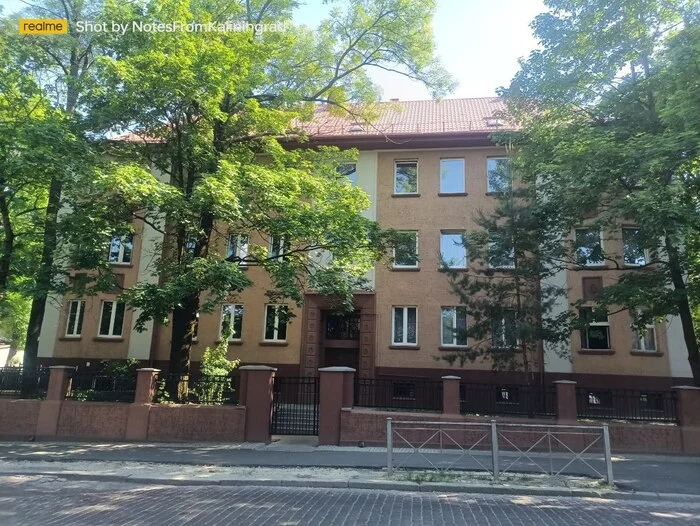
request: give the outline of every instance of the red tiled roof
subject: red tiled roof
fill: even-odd
[[[350,116],[340,116],[330,113],[327,106],[317,108],[311,121],[298,123],[299,127],[309,135],[319,137],[337,137],[429,134],[471,132],[492,132],[515,128],[503,116],[506,110],[505,103],[498,97],[408,101],[395,101],[383,102],[378,105],[379,118],[368,124]]]

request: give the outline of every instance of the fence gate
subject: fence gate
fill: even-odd
[[[319,409],[319,377],[275,377],[273,389],[273,412],[271,422],[271,435],[318,435]]]

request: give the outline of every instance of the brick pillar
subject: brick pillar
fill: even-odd
[[[442,413],[448,415],[460,415],[460,384],[461,378],[457,376],[442,376],[443,388],[443,406]]]
[[[125,436],[126,440],[133,440],[138,441],[147,439],[151,404],[156,390],[156,380],[160,370],[151,368],[143,368],[137,370],[137,379],[135,396],[134,401],[129,408]]]
[[[356,372],[353,368],[348,368],[343,374],[343,385],[344,389],[343,394],[343,399],[342,408],[352,408],[354,405],[354,385]]]
[[[556,386],[557,412],[557,419],[559,424],[576,424],[577,418],[576,381],[560,380],[553,382]]]
[[[319,369],[320,376],[319,409],[319,445],[339,445],[340,437],[340,417],[341,409],[349,402],[352,407],[352,384],[354,380],[355,369],[347,367],[328,367]],[[346,382],[351,384],[346,390]]]
[[[277,369],[272,367],[257,365],[243,366],[239,368],[241,379],[240,405],[246,407],[244,436],[246,442],[260,442],[267,443],[271,442],[270,429],[272,412],[273,386],[274,379]]]
[[[700,388],[691,386],[675,386],[671,388],[676,392],[677,398],[676,412],[678,421],[681,427],[682,446],[685,453],[700,453]]]
[[[51,366],[46,400],[41,402],[39,409],[36,431],[37,436],[47,437],[56,436],[61,408],[70,390],[70,373],[75,370],[75,367],[67,366]]]

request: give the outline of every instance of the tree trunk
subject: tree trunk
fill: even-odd
[[[694,329],[691,309],[690,306],[682,268],[680,262],[678,251],[668,237],[665,237],[665,245],[669,259],[669,269],[671,277],[675,290],[681,293],[678,298],[677,303],[684,339],[688,353],[688,359],[695,386],[700,387],[700,353],[697,340]]]
[[[36,292],[33,299],[28,324],[24,358],[24,364],[25,370],[33,371],[38,366],[38,343],[49,291],[51,286],[55,247],[57,242],[57,223],[61,197],[62,181],[52,177],[49,192],[47,210],[44,226],[42,257],[36,284]]]
[[[0,299],[8,285],[12,255],[14,247],[14,233],[11,222],[9,209],[5,195],[0,194],[0,214],[2,218],[2,224],[4,237],[3,242],[3,251],[0,257]]]
[[[199,306],[199,294],[192,294],[183,301],[182,306],[173,310],[172,327],[172,331],[169,372],[175,375],[186,375],[190,373],[190,353],[193,336],[193,328],[196,321],[196,317]]]

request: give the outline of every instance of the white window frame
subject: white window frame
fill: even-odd
[[[487,255],[487,265],[489,269],[499,270],[506,269],[515,269],[515,259],[514,246],[511,247],[510,252],[510,257],[511,263],[507,265],[492,265],[490,255],[493,250],[492,249],[498,242],[489,240],[487,243],[488,254]],[[489,236],[491,236],[491,232],[489,232]]]
[[[249,237],[247,234],[237,233],[230,233],[227,242],[227,253],[226,255],[227,259],[232,255],[242,260],[243,260],[248,256],[249,244]],[[242,266],[250,265],[248,261],[239,261],[238,264]],[[232,239],[235,238],[235,249],[231,255]],[[245,238],[245,243],[241,242]]]
[[[392,324],[392,345],[401,346],[418,346],[419,333],[418,332],[418,306],[392,306],[391,314]],[[395,312],[398,308],[403,310],[402,335],[402,341],[395,341]],[[408,342],[408,309],[415,309],[415,342]]]
[[[133,263],[134,247],[134,237],[133,233],[128,233],[128,234],[121,236],[114,234],[110,239],[110,243],[107,256],[107,261],[112,265],[130,265]],[[115,239],[119,239],[120,244],[117,261],[111,261],[111,249]],[[125,249],[125,240],[130,238],[131,250],[129,256],[129,261],[124,261]]]
[[[396,269],[406,269],[419,268],[419,260],[420,262],[419,253],[419,236],[417,231],[400,231],[399,234],[413,234],[415,241],[415,249],[416,259],[415,264],[409,265],[402,265],[396,263],[396,247],[393,248],[393,258],[392,267]]]
[[[645,349],[645,339],[644,335],[640,334],[632,327],[632,333],[633,341],[632,350],[636,352],[645,352],[654,353],[658,352],[658,342],[656,332],[656,326],[654,322],[645,324],[646,331],[651,331],[652,337],[654,344],[654,349]]]
[[[350,177],[350,176],[345,174],[339,170],[339,174],[340,173],[346,177],[347,177],[350,182],[352,186],[357,186],[357,162],[344,162],[339,166],[353,166],[354,168],[353,167],[354,178]]]
[[[603,350],[608,350],[612,349],[611,333],[610,326],[610,322],[609,315],[606,315],[606,321],[592,321],[588,322],[586,327],[581,330],[587,331],[589,327],[607,327],[607,331],[608,347],[605,349],[593,349],[589,347],[585,347],[584,348],[582,344],[582,350],[590,350],[594,351]],[[585,309],[589,309],[592,314],[595,309],[592,307],[581,307]],[[586,331],[586,341],[590,342]]]
[[[510,162],[511,158],[506,156],[495,156],[491,157],[487,157],[486,164],[486,180],[487,194],[497,194],[502,193],[504,191],[491,188],[491,181],[489,175],[490,172],[489,167],[489,161],[506,160]],[[510,187],[512,189],[513,178],[511,172]]]
[[[447,236],[452,235],[458,235],[462,236],[462,244],[463,256],[464,264],[460,266],[446,265],[452,269],[467,269],[469,265],[468,253],[468,249],[466,245],[466,234],[464,231],[450,230],[444,230],[440,232],[440,257],[443,262],[445,262],[442,251],[442,239],[443,235]]]
[[[457,342],[457,335],[454,331],[450,334],[452,341],[451,343],[445,343],[445,337],[444,314],[445,311],[451,311],[452,319],[452,325],[456,330],[457,324],[457,309],[461,308],[465,310],[465,328],[468,327],[468,319],[466,311],[466,307],[460,306],[442,306],[440,313],[440,327],[441,325],[440,344],[441,347],[466,347],[468,344],[468,337],[466,342],[462,344]]]
[[[84,300],[71,300],[69,303],[67,312],[65,338],[80,338],[82,335],[82,326],[84,322],[85,302]],[[76,311],[72,329],[70,326],[70,320],[72,307],[75,303],[76,307]]]
[[[283,235],[279,236],[275,235],[270,236],[269,255],[270,258],[274,258],[280,260],[284,260],[286,257],[286,252],[288,248],[288,241],[287,236]],[[274,245],[276,240],[280,239],[279,240],[279,250],[276,254],[274,251]]]
[[[223,338],[223,327],[225,319],[226,312],[225,311],[226,307],[231,307],[231,311],[229,314],[229,322],[233,327],[235,320],[235,313],[236,307],[240,307],[241,311],[241,333],[238,337],[234,337],[233,332],[228,341],[233,342],[241,341],[242,339],[243,324],[245,312],[244,304],[237,304],[239,303],[232,304],[226,303],[228,304],[222,304],[221,309],[220,321],[219,326],[219,339]]]
[[[440,161],[439,194],[462,194],[467,192],[466,169],[466,163],[464,158],[441,158]],[[442,188],[443,179],[442,178],[442,170],[443,162],[448,161],[461,161],[462,179],[462,189],[457,191],[447,191]]]
[[[581,264],[576,261],[576,265],[581,268],[598,268],[606,266],[605,256],[605,248],[603,240],[603,234],[602,230],[598,228],[597,231],[598,231],[601,250],[601,252],[603,255],[603,259],[598,263],[591,263]],[[577,255],[579,247],[577,243],[576,235],[578,231],[587,230],[596,230],[596,227],[579,227],[574,229],[574,250],[576,255],[576,259],[578,259]]]
[[[419,194],[419,165],[418,160],[414,159],[404,159],[402,160],[398,159],[394,161],[393,186],[393,195],[415,195]],[[415,163],[416,167],[416,185],[415,191],[411,192],[399,192],[397,188],[397,170],[398,164],[407,164],[410,163]]]
[[[516,338],[513,346],[508,346],[506,330],[506,316],[500,316],[498,321],[501,328],[502,341],[496,346],[494,336],[492,333],[492,344],[494,348],[499,349],[514,349],[518,347],[521,342],[516,333]],[[515,326],[514,329],[518,328],[517,327],[517,315],[516,310],[512,309],[507,309],[507,311],[513,313],[513,322]]]
[[[286,338],[289,327],[289,322],[287,319],[285,322],[286,330],[284,339],[279,339],[278,337],[280,321],[280,317],[279,313],[281,308],[285,308],[287,306],[283,304],[265,304],[264,318],[263,329],[263,341],[268,342],[287,342],[287,338]],[[275,317],[273,333],[273,338],[271,339],[266,338],[267,327],[268,323],[268,307],[275,307]]]
[[[647,265],[649,261],[649,249],[644,249],[644,263],[640,264],[636,263],[629,263],[625,261],[624,244],[625,230],[632,230],[638,231],[642,230],[638,227],[626,226],[621,227],[622,235],[621,239],[622,243],[622,251],[623,265],[626,267],[639,267]]]
[[[118,339],[124,337],[124,323],[126,316],[126,307],[124,307],[124,315],[122,321],[122,325],[120,334],[114,334],[114,326],[118,304],[123,303],[116,300],[102,300],[98,329],[98,336],[101,338],[113,338]],[[109,334],[104,334],[100,333],[101,329],[105,305],[110,302],[112,306],[110,317],[109,330]]]

